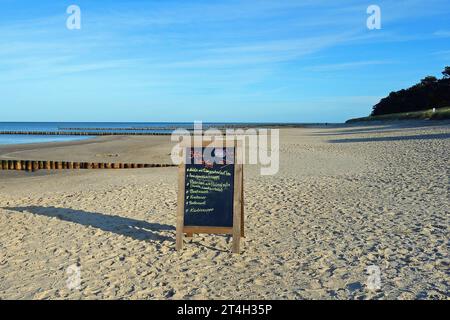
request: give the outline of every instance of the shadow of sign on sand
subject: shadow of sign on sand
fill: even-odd
[[[105,231],[127,236],[137,240],[168,241],[174,242],[174,238],[159,234],[162,231],[175,231],[175,226],[156,223],[151,223],[144,221],[118,216],[72,209],[66,208],[35,206],[28,206],[26,207],[5,207],[2,209],[26,213],[30,213],[80,224],[86,226],[90,226]]]

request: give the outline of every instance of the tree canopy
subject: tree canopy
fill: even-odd
[[[450,107],[450,68],[448,65],[442,73],[444,78],[438,79],[433,76],[428,76],[422,79],[421,82],[407,89],[403,89],[399,91],[392,92],[386,97],[380,100],[380,102],[373,107],[372,116],[403,112],[407,112],[424,110],[432,108]]]
[[[446,79],[450,78],[450,66],[447,66],[442,73],[445,79]]]

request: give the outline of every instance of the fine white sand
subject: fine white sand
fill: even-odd
[[[421,123],[404,123],[400,125],[332,127],[281,130],[280,171],[276,176],[260,176],[258,166],[245,166],[245,195],[246,237],[241,255],[230,254],[231,240],[228,236],[196,235],[180,254],[175,251],[175,233],[177,178],[177,168],[42,172],[33,173],[0,171],[0,299],[208,299],[449,299],[449,171],[450,125],[437,122],[432,125]],[[87,142],[25,146],[0,147],[0,158],[90,161],[114,158],[119,161],[170,163],[169,137],[103,137]],[[372,291],[367,288],[366,267],[377,265],[381,271],[381,291]],[[82,281],[80,290],[67,288],[67,267],[80,264]]]

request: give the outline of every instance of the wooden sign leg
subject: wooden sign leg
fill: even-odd
[[[176,230],[176,250],[178,251],[183,248],[184,228],[184,210],[185,188],[185,165],[183,164],[179,166],[178,175],[178,207],[177,211]]]
[[[241,237],[245,238],[244,218],[244,177],[243,166],[242,168],[242,178],[241,195]]]
[[[176,250],[179,251],[183,248],[183,240],[184,236],[183,232],[178,230],[178,228],[177,227],[176,244]]]
[[[242,164],[235,164],[235,183],[234,188],[233,223],[233,247],[232,252],[240,254],[241,223],[242,193],[241,191],[242,185]]]

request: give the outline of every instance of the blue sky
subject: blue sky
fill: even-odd
[[[373,105],[390,92],[413,85],[426,75],[439,76],[444,67],[450,64],[450,6],[448,0],[370,1],[324,1],[318,0],[296,1],[291,0],[205,1],[180,0],[140,1],[91,0],[49,1],[1,0],[0,8],[0,121],[191,121],[340,122],[352,117],[368,115]],[[367,7],[372,4],[380,5],[382,15],[382,30],[370,30],[366,28]],[[81,7],[81,30],[66,29],[67,7],[73,3]]]

